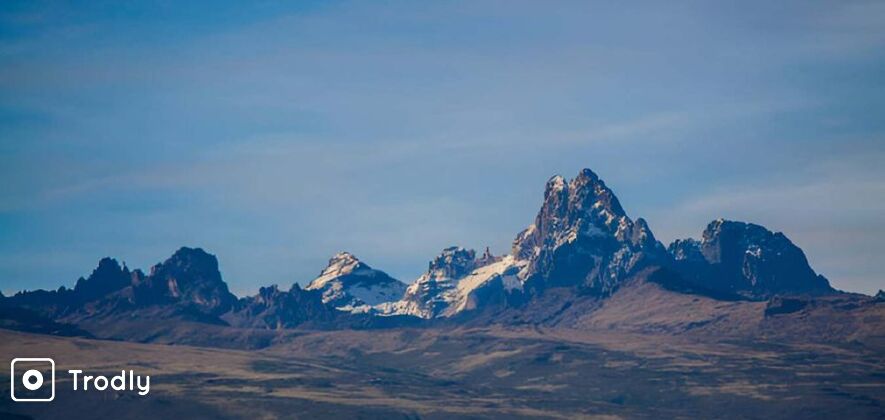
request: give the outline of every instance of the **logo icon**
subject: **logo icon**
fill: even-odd
[[[22,402],[45,402],[52,401],[55,396],[55,364],[53,359],[49,358],[15,358],[10,362],[11,382],[11,397],[13,401]],[[48,373],[50,379],[45,378]]]

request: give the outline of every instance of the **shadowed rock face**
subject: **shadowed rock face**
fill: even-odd
[[[111,258],[103,258],[88,279],[79,279],[74,289],[61,288],[56,291],[21,292],[13,297],[0,299],[7,313],[26,314],[30,311],[43,317],[76,323],[92,319],[104,319],[108,320],[142,318],[164,319],[174,323],[176,319],[224,325],[219,316],[238,325],[266,329],[293,327],[309,320],[323,322],[332,319],[331,310],[322,303],[320,293],[304,291],[296,286],[288,292],[281,292],[275,287],[262,288],[258,296],[246,298],[238,302],[221,277],[216,257],[198,248],[183,247],[162,263],[155,265],[147,276],[139,270],[131,272]],[[21,324],[18,320],[36,318],[3,316]],[[43,327],[34,321],[32,326],[21,328]]]
[[[53,291],[38,290],[29,292],[20,292],[6,300],[8,305],[19,306],[31,309],[46,316],[56,317],[76,311],[86,303],[105,298],[130,286],[132,275],[127,268],[121,267],[117,261],[111,258],[103,258],[88,278],[79,278],[74,288],[70,289],[63,287]]]
[[[460,278],[467,274],[477,266],[476,254],[474,250],[457,247],[450,247],[443,250],[441,254],[435,258],[429,263],[428,272],[429,277],[440,279],[445,278],[455,279]]]
[[[132,275],[127,267],[121,267],[115,259],[105,257],[100,260],[98,266],[87,279],[80,278],[77,282],[74,288],[76,299],[80,302],[86,302],[94,300],[123,289],[131,284]]]
[[[675,241],[668,249],[674,258],[677,270],[686,278],[714,289],[736,293],[751,298],[766,298],[780,294],[799,294],[820,295],[834,292],[826,278],[815,273],[811,268],[803,252],[781,233],[774,233],[759,225],[719,219],[710,223],[703,233],[702,241],[688,240]]]
[[[706,264],[707,262],[700,248],[701,245],[699,241],[691,238],[685,239],[677,239],[668,246],[668,251],[675,260],[678,261],[694,263],[702,263]]]
[[[163,263],[155,265],[148,276],[134,285],[134,301],[138,306],[169,303],[180,303],[192,305],[206,313],[221,314],[231,309],[237,298],[230,293],[226,284],[221,278],[216,257],[198,248],[182,247]]]
[[[280,291],[275,285],[261,288],[256,296],[241,299],[234,311],[224,315],[223,319],[235,326],[265,329],[273,329],[292,328],[307,322],[324,322],[332,320],[334,316],[331,309],[322,303],[321,292],[304,290],[296,284],[287,292]]]
[[[544,202],[533,224],[518,235],[513,244],[513,255],[529,262],[523,274],[528,288],[536,290],[555,286],[577,286],[600,295],[610,294],[630,274],[651,264],[660,264],[669,259],[663,247],[655,238],[643,219],[631,220],[624,211],[615,195],[595,173],[588,169],[583,169],[574,180],[567,182],[562,176],[555,176],[547,182],[544,195]]]

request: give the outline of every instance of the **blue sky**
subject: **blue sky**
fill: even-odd
[[[263,1],[182,6],[179,2],[69,4],[7,1],[0,9],[0,291],[58,287],[89,273],[102,256],[113,256],[141,269],[161,261],[182,245],[200,246],[219,256],[223,276],[236,294],[254,293],[260,285],[310,281],[335,251],[345,250],[405,281],[412,281],[442,248],[454,244],[506,253],[514,235],[534,219],[546,179],[557,172],[571,178],[581,167],[592,167],[615,190],[631,217],[645,217],[660,240],[699,235],[706,223],[719,217],[756,222],[785,233],[805,251],[814,267],[840,289],[872,293],[885,283],[885,2],[634,3],[629,6],[587,2],[307,2],[285,6]]]

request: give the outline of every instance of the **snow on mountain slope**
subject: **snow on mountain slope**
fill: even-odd
[[[476,258],[475,251],[457,247],[451,247],[446,249],[430,263],[428,271],[409,286],[401,300],[376,306],[375,310],[380,315],[409,315],[423,318],[448,317],[467,310],[475,309],[482,304],[482,291],[492,293],[521,289],[522,283],[518,276],[519,271],[526,263],[511,256],[494,257],[487,251],[481,258]]]
[[[501,279],[504,290],[509,291],[516,289],[521,290],[522,282],[518,276],[519,272],[526,262],[514,260],[513,256],[507,255],[499,261],[478,268],[458,281],[455,289],[449,295],[449,307],[444,313],[447,317],[456,313],[475,308],[470,307],[471,303],[471,296],[474,292],[490,285],[493,280]]]
[[[310,282],[305,290],[321,290],[323,298],[323,302],[343,311],[360,312],[368,311],[371,306],[400,299],[405,291],[406,285],[383,272],[372,268],[347,252],[340,252],[331,258],[328,265],[317,278]]]

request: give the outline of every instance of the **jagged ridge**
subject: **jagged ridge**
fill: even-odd
[[[475,251],[459,247],[447,248],[429,263],[427,271],[409,286],[366,264],[347,252],[334,255],[320,275],[303,290],[297,284],[284,293],[275,286],[260,289],[258,295],[237,300],[222,279],[216,258],[201,249],[182,247],[165,261],[152,267],[148,275],[138,270],[131,271],[111,258],[103,258],[89,277],[79,279],[73,289],[25,292],[1,300],[6,307],[23,307],[50,319],[76,322],[85,318],[110,317],[137,310],[154,316],[174,317],[253,328],[292,328],[306,323],[335,324],[341,317],[406,315],[423,318],[450,317],[479,309],[502,310],[511,302],[525,302],[554,289],[572,290],[569,299],[606,299],[642,270],[665,269],[679,274],[655,276],[673,290],[722,298],[767,299],[777,295],[818,295],[835,293],[826,279],[812,271],[803,252],[781,233],[775,233],[755,224],[718,220],[708,224],[700,240],[677,240],[665,249],[642,218],[631,220],[612,191],[593,171],[584,168],[572,181],[556,175],[546,183],[543,203],[532,225],[517,235],[510,255],[495,256],[487,249],[479,258]],[[147,307],[164,309],[145,312]]]

